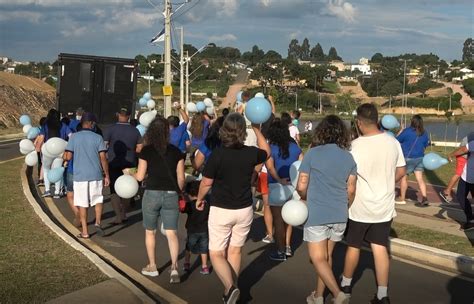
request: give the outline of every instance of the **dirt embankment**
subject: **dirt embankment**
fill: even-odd
[[[47,111],[55,105],[56,92],[54,88],[41,80],[29,77],[0,72],[0,128],[5,128],[18,127],[19,123],[18,119],[22,114],[26,114],[30,115],[33,124],[37,125],[41,117],[46,115]]]

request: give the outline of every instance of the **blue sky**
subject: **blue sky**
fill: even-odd
[[[233,46],[247,52],[255,44],[266,51],[270,49],[276,50],[286,57],[288,45],[291,39],[295,38],[302,42],[305,37],[309,39],[311,47],[319,41],[326,53],[331,46],[335,46],[340,56],[346,61],[356,61],[362,56],[370,58],[376,51],[388,55],[397,55],[403,53],[427,53],[432,52],[449,61],[460,58],[463,43],[466,38],[474,36],[474,6],[472,0],[260,0],[193,0],[175,14],[174,27],[184,26],[186,43],[191,43],[197,47],[213,42],[220,46]],[[60,52],[126,57],[133,57],[138,54],[162,53],[162,47],[149,45],[148,41],[163,28],[163,0],[0,0],[0,55],[12,57],[17,60],[53,61]],[[176,31],[174,45],[178,48],[178,31]]]

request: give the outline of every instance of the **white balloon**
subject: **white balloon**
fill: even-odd
[[[206,108],[206,111],[208,115],[213,116],[215,114],[215,110],[214,107],[210,107]]]
[[[27,154],[35,150],[35,149],[34,145],[32,141],[27,139],[22,139],[19,144],[20,149],[20,153],[21,151],[26,152],[23,154]]]
[[[212,99],[208,98],[205,98],[203,101],[207,108],[208,107],[213,107],[213,103]]]
[[[26,155],[30,153],[31,152],[33,151],[25,150],[24,150],[20,148],[19,150],[22,155]]]
[[[299,174],[299,168],[301,164],[301,161],[299,160],[297,161],[295,161],[290,167],[289,173],[291,182],[294,187],[297,187],[298,178]]]
[[[62,166],[64,162],[63,158],[59,157],[58,157],[53,160],[51,168],[53,169],[56,168],[62,167]]]
[[[156,104],[155,101],[150,99],[150,100],[147,101],[147,108],[151,110],[155,108]]]
[[[22,129],[24,134],[25,134],[29,133],[27,132],[33,127],[29,124],[25,125],[24,125]]]
[[[133,197],[137,194],[139,187],[138,183],[135,178],[129,175],[121,175],[116,181],[114,185],[115,190],[118,196],[122,198],[128,199]]]
[[[186,106],[187,111],[191,113],[193,113],[197,112],[197,107],[195,103],[191,102],[189,102]]]
[[[259,92],[257,93],[256,93],[254,97],[258,97],[265,98],[265,95],[263,93]]]
[[[292,226],[298,226],[304,224],[308,217],[308,209],[305,203],[299,200],[291,200],[286,202],[281,211],[282,219],[288,224]]]
[[[52,162],[56,156],[49,153],[46,148],[46,144],[43,144],[41,148],[41,152],[43,156],[43,157],[47,158],[52,160],[49,162],[53,163]]]
[[[31,151],[33,152],[28,153],[25,158],[25,164],[29,166],[35,166],[38,162],[38,156],[36,151]]]
[[[154,119],[156,115],[157,114],[153,111],[149,111],[142,114],[141,115],[139,119],[140,124],[147,128]]]
[[[51,155],[55,157],[59,156],[60,154],[64,152],[67,145],[67,142],[61,138],[57,137],[53,137],[48,140],[45,144],[47,152]]]
[[[270,204],[272,204],[281,205],[287,201],[291,198],[293,193],[296,189],[291,185],[283,185],[279,183],[269,183],[268,187],[269,193],[269,200]]]

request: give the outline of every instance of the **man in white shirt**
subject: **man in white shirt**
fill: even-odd
[[[390,303],[387,291],[389,272],[389,256],[387,248],[389,244],[389,237],[392,220],[396,215],[395,206],[395,183],[405,175],[405,162],[400,144],[394,137],[380,131],[377,126],[378,114],[376,107],[371,104],[363,104],[357,108],[356,125],[361,136],[353,141],[351,152],[357,165],[358,175],[355,200],[349,209],[349,219],[346,239],[348,246],[346,253],[344,270],[340,289],[347,294],[351,294],[351,281],[359,260],[360,248],[365,240],[370,243],[374,258],[378,290],[371,303]]]

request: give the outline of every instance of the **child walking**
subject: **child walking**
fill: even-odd
[[[199,189],[200,183],[199,181],[192,181],[187,184],[185,189],[190,201],[187,202],[184,211],[188,215],[186,223],[187,236],[185,256],[184,271],[188,272],[190,269],[190,263],[191,253],[201,255],[201,269],[200,273],[204,275],[209,275],[208,258],[208,245],[209,241],[208,232],[208,220],[210,207],[208,203],[204,203],[204,209],[201,211],[196,209],[196,201]]]

